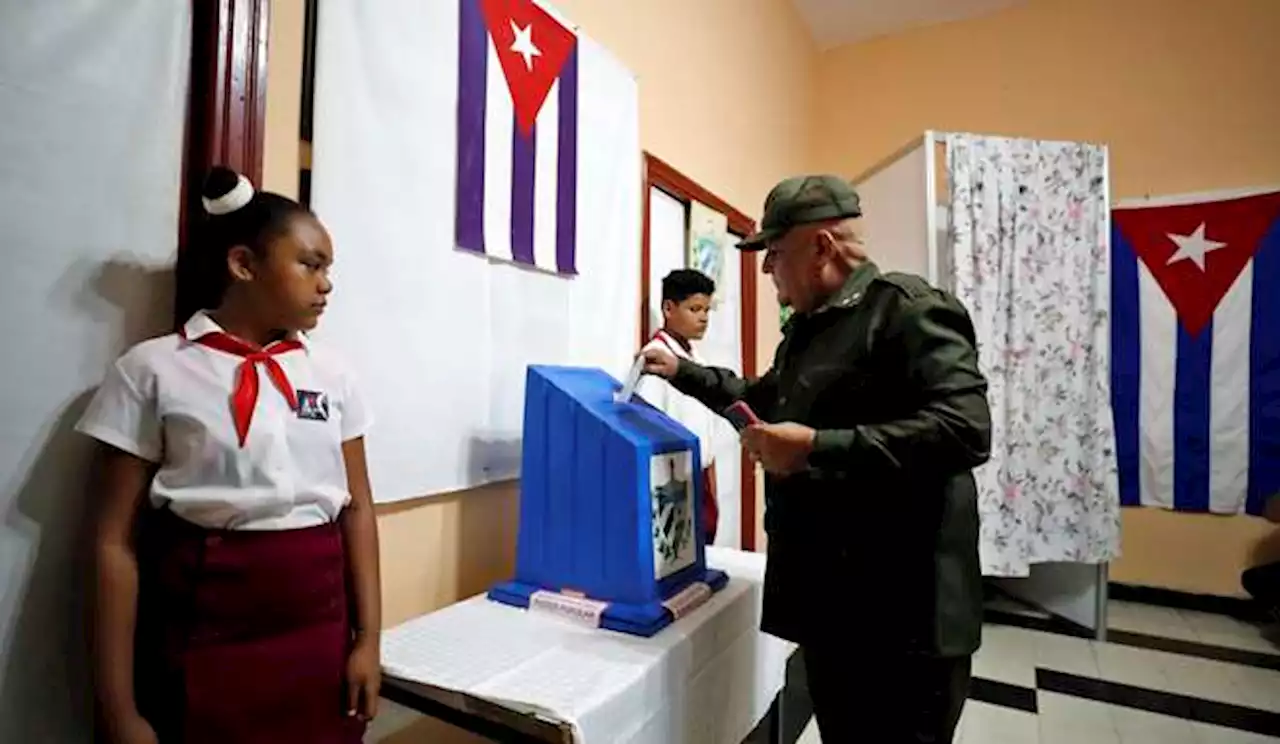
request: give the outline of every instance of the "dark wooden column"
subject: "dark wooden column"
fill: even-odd
[[[175,299],[175,317],[180,324],[196,309],[191,290],[193,280],[190,247],[203,215],[199,197],[203,179],[212,166],[225,164],[259,184],[262,176],[266,110],[268,42],[271,0],[193,0],[191,61]]]

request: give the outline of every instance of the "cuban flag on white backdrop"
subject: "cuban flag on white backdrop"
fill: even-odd
[[[1155,200],[1113,210],[1112,335],[1113,394],[1121,500],[1125,506],[1154,506],[1183,511],[1261,514],[1266,499],[1280,493],[1280,191],[1229,198],[1196,197]]]
[[[635,76],[606,49],[546,4],[515,0],[325,0],[318,15],[312,205],[332,236],[336,257],[332,275],[336,287],[316,340],[330,342],[344,354],[378,422],[366,445],[375,494],[382,501],[448,492],[515,477],[520,471],[525,376],[528,364],[596,367],[621,377],[632,365],[639,322],[642,157],[639,132],[639,95]]]
[[[456,243],[458,248],[570,276],[576,273],[576,250],[578,135],[578,47],[576,34],[545,9],[528,0],[460,0],[457,129]]]

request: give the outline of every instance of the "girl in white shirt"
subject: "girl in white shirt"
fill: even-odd
[[[309,211],[286,197],[256,191],[246,179],[221,167],[210,174],[202,196],[209,216],[192,259],[202,307],[176,332],[131,348],[110,370],[78,429],[102,443],[103,458],[93,498],[103,507],[97,527],[96,681],[109,741],[119,744],[358,744],[378,701],[380,604],[377,536],[362,439],[371,421],[342,361],[303,335],[316,326],[332,287],[327,275],[334,253],[325,229]]]
[[[707,329],[715,284],[713,280],[700,272],[690,269],[678,269],[669,273],[662,281],[662,304],[663,326],[643,349],[659,346],[682,358],[701,364],[692,343],[703,338]],[[714,455],[717,415],[696,400],[679,392],[665,380],[653,375],[645,375],[636,388],[642,398],[684,426],[698,436],[703,467],[703,487],[702,513],[706,546],[713,544],[717,529],[718,515]]]

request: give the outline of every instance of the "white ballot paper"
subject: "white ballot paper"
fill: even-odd
[[[615,402],[629,402],[631,399],[642,375],[645,360],[642,354],[636,358],[621,389],[615,393]]]

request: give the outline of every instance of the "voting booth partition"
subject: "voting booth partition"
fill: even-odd
[[[699,605],[728,582],[724,572],[706,569],[701,503],[701,452],[696,435],[640,399],[616,400],[621,384],[602,371],[589,368],[530,366],[526,382],[522,480],[516,577],[493,588],[489,597],[503,603],[557,613],[594,626],[648,637]]]
[[[957,290],[957,274],[952,225],[953,197],[948,178],[948,138],[976,136],[928,131],[853,179],[862,200],[870,237],[876,247],[875,260],[882,270],[908,272],[927,277],[932,284],[953,292]],[[994,557],[1003,545],[1022,537],[996,534],[1003,525],[980,501],[980,515],[985,522],[980,546],[984,574],[1005,593],[1090,631],[1100,638],[1105,635],[1108,579],[1107,561],[1034,561],[1023,571],[1011,571]],[[1106,149],[1102,147],[1102,210],[1109,208]]]

